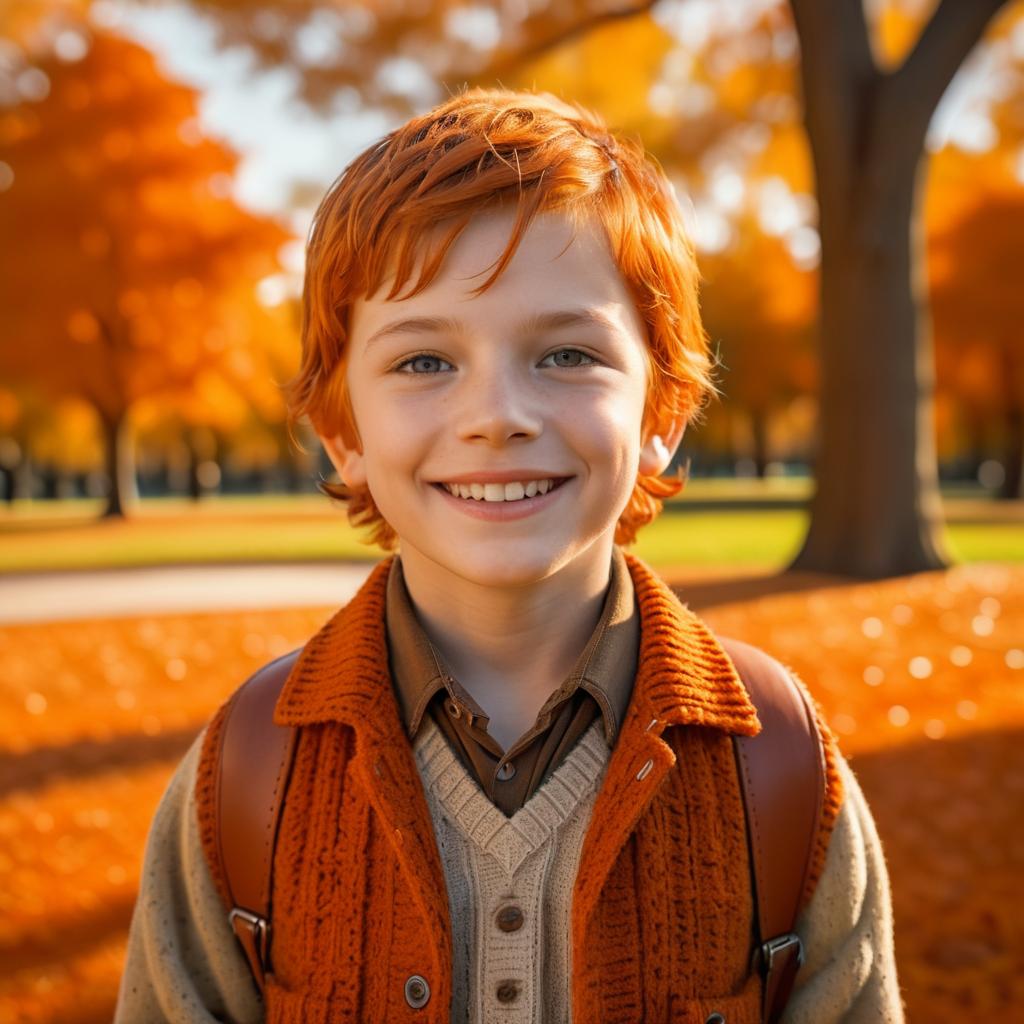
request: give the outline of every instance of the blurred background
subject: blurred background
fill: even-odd
[[[910,1020],[949,1021],[971,1011],[1024,1012],[1024,926],[1012,916],[1023,895],[1024,703],[1024,3],[1001,0],[867,0],[828,5],[802,0],[450,0],[383,3],[340,0],[6,0],[0,8],[0,747],[0,1020],[85,1022],[110,1019],[148,822],[171,769],[215,708],[256,665],[303,642],[358,585],[379,555],[315,487],[332,470],[305,425],[289,434],[280,387],[296,370],[304,242],[318,200],[348,162],[376,139],[466,84],[544,89],[598,111],[617,132],[638,137],[671,177],[703,271],[702,307],[724,395],[686,435],[679,457],[691,481],[635,546],[717,630],[759,643],[799,671],[823,705],[874,806],[893,872],[900,968]]]

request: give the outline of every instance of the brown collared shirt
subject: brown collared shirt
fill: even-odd
[[[488,731],[488,715],[446,668],[440,654],[431,643],[417,617],[403,578],[400,556],[394,559],[387,582],[385,614],[391,672],[401,715],[411,741],[428,713],[486,794],[505,815],[511,817],[557,767],[597,716],[602,716],[606,741],[613,747],[631,695],[638,661],[640,622],[630,574],[620,547],[614,546],[610,578],[599,620],[568,677],[556,688],[542,706],[533,725],[506,752]]]

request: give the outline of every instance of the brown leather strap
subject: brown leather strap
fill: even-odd
[[[216,790],[219,851],[222,863],[221,877],[227,879],[230,899],[229,920],[247,958],[258,986],[263,991],[266,973],[270,973],[270,904],[274,846],[297,733],[295,729],[273,724],[273,710],[282,688],[300,652],[296,650],[263,667],[236,691],[230,702],[221,731]]]
[[[764,974],[764,1022],[776,1024],[788,1000],[803,953],[793,931],[799,913],[824,797],[824,756],[816,719],[804,693],[781,664],[755,647],[741,641],[720,637],[754,703],[763,727],[758,737],[735,737],[735,748],[747,819],[757,914],[760,967]],[[278,695],[300,651],[295,651],[264,667],[234,694],[222,728],[217,793],[221,859],[231,893],[230,920],[261,990],[270,967],[270,901],[273,854],[283,797],[293,758],[296,730],[275,726],[271,720]]]
[[[814,712],[804,691],[782,664],[756,647],[738,640],[718,637],[731,658],[757,710],[763,729],[756,737],[736,737],[734,743],[744,798],[753,871],[759,938],[759,959],[764,978],[764,1022],[776,1024],[788,1000],[803,956],[795,930],[810,867],[825,794],[824,752]]]

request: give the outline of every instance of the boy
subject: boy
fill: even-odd
[[[276,703],[273,721],[299,730],[274,856],[271,966],[262,1000],[225,916],[218,863],[214,759],[223,708],[186,756],[157,812],[149,842],[116,1017],[117,1021],[665,1021],[749,1024],[762,1019],[762,979],[751,960],[754,913],[746,830],[731,737],[758,731],[755,709],[728,657],[711,633],[644,564],[621,550],[682,484],[659,479],[714,385],[697,303],[697,270],[669,184],[636,143],[610,136],[594,116],[545,94],[470,89],[386,137],[350,164],[320,205],[308,246],[301,369],[292,390],[293,412],[310,416],[340,476],[350,518],[395,555],[377,566],[355,598],[305,646]],[[797,928],[807,954],[785,1022],[901,1021],[885,866],[871,818],[852,774],[827,738],[827,781],[805,907]]]

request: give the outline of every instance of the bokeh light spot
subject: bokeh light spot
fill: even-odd
[[[974,633],[979,636],[987,636],[991,635],[994,629],[994,623],[992,618],[986,615],[977,615],[972,620],[971,628]]]
[[[25,696],[25,708],[28,713],[34,715],[41,715],[46,712],[48,705],[47,699],[43,694],[36,692],[31,692]]]
[[[890,723],[896,727],[904,727],[910,722],[910,712],[905,706],[899,705],[895,705],[889,708],[887,717]]]
[[[166,674],[171,680],[178,681],[183,680],[187,672],[187,666],[184,660],[177,658],[172,658],[167,661],[165,667]]]
[[[907,625],[913,620],[914,616],[913,610],[909,605],[903,604],[897,604],[891,609],[890,616],[893,622],[899,625]]]
[[[884,628],[880,619],[872,616],[864,619],[861,625],[861,629],[865,637],[872,639],[879,638],[882,634]]]
[[[933,669],[932,662],[927,657],[921,656],[915,656],[909,663],[908,670],[911,676],[918,679],[925,679],[931,676]]]
[[[856,732],[857,725],[856,721],[851,715],[843,713],[838,713],[831,718],[831,725],[834,731],[842,735],[851,735]]]
[[[977,715],[977,706],[975,702],[968,700],[960,700],[956,706],[956,712],[959,717],[968,721],[973,720]]]
[[[884,671],[879,666],[871,665],[865,668],[863,674],[863,680],[867,685],[875,687],[879,686],[883,681],[885,677]]]
[[[973,653],[970,648],[963,645],[956,645],[950,652],[949,659],[956,667],[965,667],[971,663],[973,659]]]

